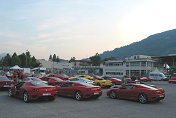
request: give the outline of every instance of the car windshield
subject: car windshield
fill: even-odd
[[[156,88],[149,86],[142,84],[140,84],[140,86],[151,89],[156,89]]]
[[[54,80],[59,81],[64,81],[62,79],[58,78],[53,78]]]
[[[48,85],[41,82],[30,82],[31,85],[36,86],[48,86]]]
[[[31,80],[36,81],[43,81],[41,79],[37,78],[31,78]]]
[[[93,85],[81,82],[78,84],[80,84],[84,86],[95,86]]]
[[[6,77],[0,77],[0,80],[10,80]]]

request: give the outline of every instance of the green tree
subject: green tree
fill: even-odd
[[[60,60],[58,56],[57,55],[56,62],[60,62]]]
[[[50,53],[49,60],[50,62],[52,59],[52,55]]]
[[[21,66],[24,67],[26,66],[26,55],[23,53],[19,55],[20,60],[21,62]]]
[[[91,61],[93,66],[99,66],[101,63],[101,58],[97,52],[94,56],[90,57]]]
[[[117,60],[117,58],[113,56],[109,57],[108,57],[103,60],[104,61],[113,60]]]
[[[7,54],[2,60],[3,67],[4,66],[11,66],[11,58],[9,54]]]
[[[71,62],[73,62],[77,59],[74,57],[70,57],[72,58],[68,61]]]
[[[56,59],[56,54],[54,54],[53,57],[53,61],[56,62],[57,58]]]
[[[12,57],[12,61],[10,62],[12,62],[12,66],[17,65],[19,65],[20,67],[21,63],[20,58],[18,57],[16,53],[14,53]]]

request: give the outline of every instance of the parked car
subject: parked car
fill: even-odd
[[[22,79],[24,80],[22,81],[35,81],[42,82],[46,84],[48,84],[48,82],[47,82],[35,77],[27,77]]]
[[[164,89],[159,88],[155,88],[147,85],[141,84],[126,84],[128,85],[117,88],[112,88],[107,91],[107,96],[109,96],[109,97],[114,99],[117,98],[125,99],[134,100],[138,101],[143,104],[147,103],[149,101],[159,101],[165,98],[165,93]]]
[[[80,75],[77,77],[85,78],[90,80],[94,80],[94,78],[90,76],[86,75]]]
[[[58,83],[65,81],[61,79],[56,77],[43,77],[41,78],[44,82],[45,80],[48,84],[49,85],[53,85],[54,86],[60,84]]]
[[[93,97],[97,99],[99,97],[103,94],[102,93],[101,87],[96,86],[89,84],[81,82],[62,82],[62,85],[61,86],[57,86],[58,94],[58,95],[72,97],[79,101],[84,99]]]
[[[41,98],[46,98],[50,100],[54,100],[55,99],[57,95],[57,91],[56,87],[52,86],[48,86],[48,85],[41,82],[31,81],[27,81],[25,82],[21,82],[16,85],[10,86],[8,93],[8,94],[10,97],[13,96],[23,99],[23,101],[27,103],[28,102],[32,100],[35,100]]]
[[[154,80],[154,79],[147,77],[144,77],[140,78],[140,81],[146,82],[150,82]]]
[[[61,78],[63,80],[68,80],[69,78],[69,76],[64,76],[66,75],[62,76],[55,74],[49,74],[45,76],[48,77],[54,77]]]
[[[169,83],[176,83],[176,78],[171,78],[173,79],[168,80]]]
[[[112,85],[121,85],[122,84],[122,80],[120,79],[110,77],[106,76],[101,77],[104,78],[106,80],[110,80],[112,83]]]
[[[94,81],[87,79],[79,77],[75,77],[70,79],[69,80],[69,81],[82,82],[94,85],[95,84]]]
[[[13,80],[9,80],[6,76],[0,76],[0,89],[3,88],[7,88],[14,84],[15,82]]]
[[[103,78],[98,76],[94,76],[94,81],[95,85],[102,87],[111,87],[112,85],[112,81],[108,80],[106,80]]]

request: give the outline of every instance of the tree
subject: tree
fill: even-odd
[[[70,57],[72,58],[68,61],[71,62],[73,62],[77,59],[74,57]]]
[[[56,62],[56,54],[54,54],[53,57],[53,61]]]
[[[113,60],[117,60],[117,58],[113,56],[109,57],[108,57],[103,60],[104,61]]]
[[[10,62],[12,62],[12,66],[17,65],[21,65],[21,63],[20,59],[16,54],[15,52],[12,57],[12,61]]]
[[[11,58],[9,54],[7,54],[2,60],[2,65],[7,66],[11,66]]]
[[[50,62],[52,59],[52,55],[50,53],[49,60]]]
[[[57,55],[56,62],[60,62],[60,60],[58,56]]]
[[[26,66],[26,55],[23,53],[19,55],[20,60],[21,62],[21,66],[24,67]]]
[[[100,66],[101,60],[101,58],[97,52],[94,56],[90,57],[91,61],[93,66]]]

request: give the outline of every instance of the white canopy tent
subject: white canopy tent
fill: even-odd
[[[15,70],[19,70],[17,69],[22,70],[24,69],[22,68],[17,65],[14,66],[9,69]]]

